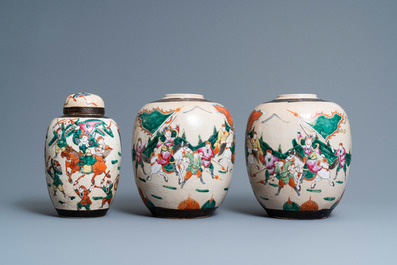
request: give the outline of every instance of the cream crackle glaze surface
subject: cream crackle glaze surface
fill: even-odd
[[[73,115],[53,119],[48,128],[45,143],[45,154],[46,180],[51,199],[56,209],[74,211],[85,211],[109,208],[117,189],[121,162],[121,149],[118,125],[111,119],[95,117],[81,117]],[[71,106],[70,101],[74,108],[77,100],[84,101],[78,107],[95,105],[95,107],[104,107],[102,99],[89,93],[78,93],[68,97],[64,107]]]
[[[133,162],[136,183],[143,201],[148,208],[157,207],[182,210],[191,209],[205,209],[218,207],[222,202],[229,188],[234,162],[235,145],[234,141],[233,122],[229,113],[222,105],[204,100],[203,96],[191,94],[166,95],[162,100],[145,105],[138,114],[135,123],[132,148]]]
[[[320,100],[314,95],[286,95],[285,101],[282,96],[276,100],[257,106],[250,116],[247,124],[246,141],[246,156],[247,168],[253,190],[257,199],[264,208],[288,211],[316,211],[324,209],[333,209],[339,202],[343,195],[348,177],[351,161],[351,141],[349,120],[343,109],[337,104]]]

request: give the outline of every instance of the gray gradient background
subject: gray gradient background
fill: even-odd
[[[0,264],[11,264],[216,264],[395,264],[397,244],[395,151],[397,67],[397,1],[8,1],[0,0],[0,33],[1,137]],[[353,131],[353,159],[350,178],[344,198],[329,219],[311,221],[281,220],[268,218],[253,196],[245,169],[243,143],[246,120],[255,106],[280,94],[297,92],[316,93],[319,97],[339,103],[348,113]],[[168,92],[202,93],[207,98],[227,106],[235,121],[238,147],[232,184],[225,201],[212,218],[190,220],[174,220],[153,218],[140,200],[133,178],[130,148],[134,117],[143,104],[160,98]],[[104,97],[107,114],[118,122],[122,134],[123,160],[119,190],[108,216],[95,219],[69,219],[57,217],[48,195],[44,177],[43,145],[46,129],[51,119],[62,114],[62,105],[67,95],[81,91],[92,92]]]

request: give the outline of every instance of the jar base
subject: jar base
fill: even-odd
[[[324,219],[329,217],[332,211],[331,209],[325,209],[317,211],[291,211],[277,210],[264,208],[269,216],[274,218],[291,219]]]
[[[184,210],[170,209],[159,207],[150,207],[149,209],[154,217],[167,218],[183,219],[184,218],[188,219],[199,218],[204,218],[212,216],[217,208],[201,209],[186,209]]]
[[[95,210],[85,211],[74,211],[68,210],[56,209],[57,212],[60,216],[65,217],[85,218],[100,217],[105,216],[108,210],[108,209]]]

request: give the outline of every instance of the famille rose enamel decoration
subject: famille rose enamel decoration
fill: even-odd
[[[64,115],[52,120],[48,128],[45,143],[45,164],[46,182],[51,200],[59,215],[69,217],[96,217],[105,215],[113,200],[118,186],[121,158],[121,146],[118,126],[113,120],[104,116],[105,112],[104,102],[99,96],[88,93],[76,93],[66,98],[63,110]]]
[[[350,169],[352,152],[351,134],[349,120],[344,110],[337,104],[319,99],[316,95],[310,94],[285,94],[272,101],[257,106],[251,114],[247,123],[245,144],[246,148],[246,161],[247,169],[252,188],[257,199],[271,217],[313,219],[327,218],[340,201],[344,193]]]
[[[206,100],[202,95],[192,94],[167,94],[164,98],[145,105],[139,112],[136,118],[133,137],[132,150],[133,165],[137,187],[142,200],[154,216],[176,218],[192,218],[210,216],[221,204],[225,197],[230,185],[234,163],[235,153],[234,131],[232,118],[227,109],[220,104]]]

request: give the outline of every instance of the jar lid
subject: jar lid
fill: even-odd
[[[66,115],[105,115],[105,109],[104,102],[101,97],[94,94],[83,92],[79,92],[81,93],[76,93],[71,95],[67,97],[64,104],[63,113]]]

